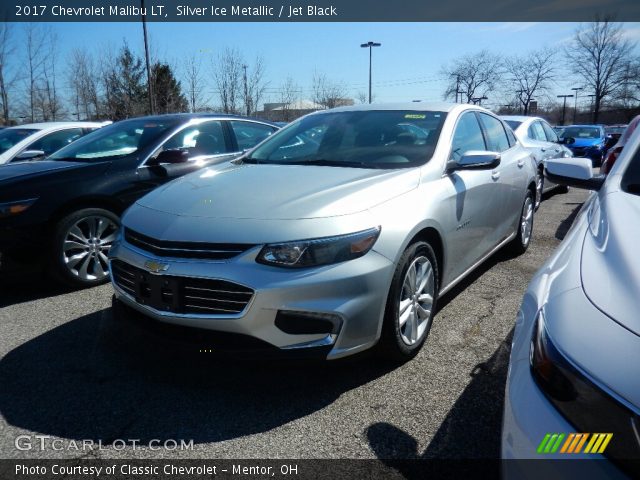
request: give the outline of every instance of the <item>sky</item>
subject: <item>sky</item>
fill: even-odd
[[[343,82],[349,95],[355,98],[359,92],[368,92],[369,49],[360,48],[360,44],[369,41],[379,42],[383,46],[373,49],[373,90],[375,101],[386,102],[420,100],[441,100],[445,86],[439,74],[442,66],[463,55],[486,49],[504,56],[524,53],[546,46],[559,50],[571,39],[579,24],[574,23],[279,23],[171,23],[151,22],[147,24],[152,54],[175,65],[182,65],[190,55],[202,56],[203,69],[210,78],[208,91],[215,105],[215,96],[210,66],[211,58],[228,47],[236,47],[250,64],[257,54],[265,59],[271,101],[277,101],[277,90],[289,76],[300,86],[302,98],[311,99],[311,81],[314,70],[325,74],[330,80]],[[60,56],[64,59],[74,48],[84,47],[97,52],[106,47],[119,48],[124,39],[137,54],[143,55],[143,40],[141,23],[49,23],[57,34]],[[640,23],[624,23],[624,35],[634,41],[640,41]],[[560,75],[556,93],[571,93],[570,88],[576,85],[566,80],[566,75]],[[505,102],[496,94],[482,104],[497,106]],[[636,47],[636,54],[640,55],[640,47]]]

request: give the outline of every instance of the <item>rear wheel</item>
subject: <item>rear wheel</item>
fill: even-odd
[[[403,254],[396,268],[388,296],[382,332],[379,347],[380,351],[385,358],[396,361],[407,361],[416,355],[424,343],[429,333],[436,306],[438,287],[438,267],[433,249],[427,242],[419,241],[409,246]]]
[[[114,213],[104,209],[96,208],[86,208],[72,213],[61,219],[56,226],[53,237],[51,270],[56,278],[68,285],[78,287],[88,287],[105,283],[109,278],[107,254],[117,234],[119,227],[119,218]]]
[[[529,190],[524,200],[518,225],[518,231],[516,237],[512,240],[508,246],[508,250],[512,253],[518,255],[523,254],[528,249],[533,232],[534,206],[533,194]]]

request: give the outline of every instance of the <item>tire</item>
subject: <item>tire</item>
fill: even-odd
[[[562,193],[565,194],[569,192],[569,187],[566,185],[559,185],[556,190],[558,193]]]
[[[55,226],[52,241],[50,271],[54,278],[71,287],[90,287],[107,282],[109,278],[107,259],[107,253],[116,237],[120,224],[118,216],[112,212],[101,208],[86,208],[71,213],[60,220]]]
[[[537,211],[542,201],[542,197],[544,189],[544,174],[542,170],[538,170],[538,173],[536,177],[536,189],[535,210]]]
[[[518,225],[518,229],[516,237],[508,244],[507,248],[509,252],[515,255],[520,255],[526,252],[530,244],[533,232],[534,209],[533,206],[533,194],[529,191],[528,191],[523,204],[519,218]]]
[[[415,356],[423,345],[429,333],[436,307],[439,284],[439,271],[434,251],[428,243],[421,241],[417,241],[409,246],[400,258],[393,277],[388,295],[380,341],[378,345],[378,352],[383,358],[396,362],[406,362]],[[414,279],[412,286],[410,269],[422,278],[422,289]],[[416,297],[416,293],[422,292],[421,297]],[[406,315],[402,314],[401,303],[404,311]],[[423,312],[422,319],[418,312]],[[401,317],[404,321],[401,325]]]

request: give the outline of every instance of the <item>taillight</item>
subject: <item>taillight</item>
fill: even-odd
[[[624,147],[620,146],[610,150],[601,166],[600,172],[604,174],[608,174],[621,152]]]

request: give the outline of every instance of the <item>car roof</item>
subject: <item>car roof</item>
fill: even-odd
[[[499,115],[500,118],[504,120],[509,120],[523,122],[530,120],[544,120],[540,117],[538,117],[519,115]]]
[[[77,122],[71,121],[64,122],[43,122],[26,124],[13,126],[7,128],[16,129],[22,129],[22,128],[43,130],[46,129],[53,129],[69,127],[85,128],[92,127],[96,127],[105,126],[108,122],[91,122],[81,121]]]
[[[464,107],[470,107],[477,109],[488,111],[482,107],[468,104],[461,104],[446,102],[401,102],[397,103],[384,103],[362,104],[349,106],[339,107],[327,110],[321,110],[316,113],[333,112],[366,111],[376,111],[387,110],[391,111],[398,110],[425,111],[451,112],[456,109],[460,109]]]
[[[604,126],[600,124],[571,124],[573,125],[568,125],[563,128],[576,127],[581,127],[579,128],[586,127],[591,127],[604,128]]]
[[[231,114],[208,112],[204,112],[200,113],[176,113],[155,115],[126,118],[121,121],[128,120],[167,121],[181,121],[186,122],[190,120],[208,118],[233,119],[254,121],[263,123],[278,127],[275,123],[257,118]]]

